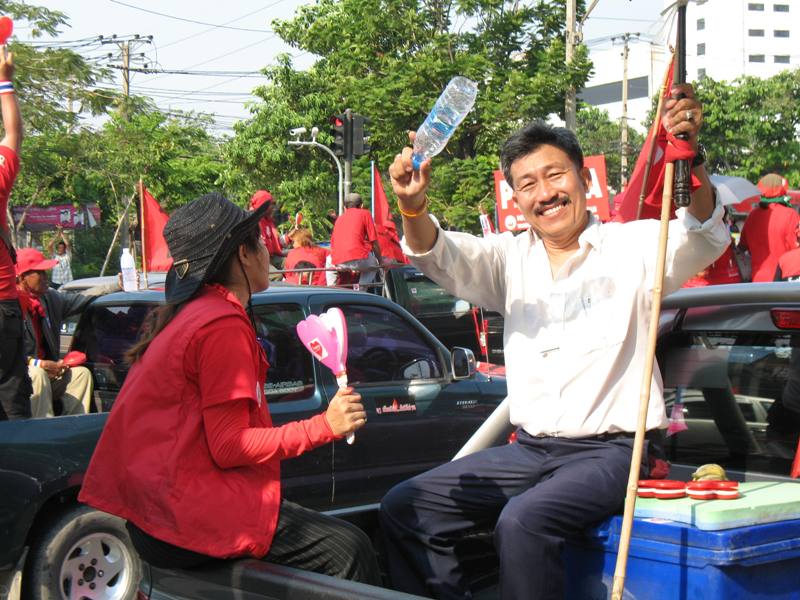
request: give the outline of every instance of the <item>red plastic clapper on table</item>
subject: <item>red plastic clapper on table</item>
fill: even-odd
[[[13,32],[13,22],[11,18],[7,16],[2,16],[0,19],[0,45],[4,45]]]
[[[348,345],[347,328],[343,312],[339,308],[333,307],[319,315],[311,315],[297,324],[296,328],[299,338],[312,355],[333,372],[340,389],[347,386],[347,379],[346,364]],[[347,436],[348,444],[354,443],[354,433]]]

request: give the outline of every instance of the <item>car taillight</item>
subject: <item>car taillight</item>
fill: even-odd
[[[780,329],[800,329],[800,310],[796,309],[771,309],[771,317],[774,325]]]

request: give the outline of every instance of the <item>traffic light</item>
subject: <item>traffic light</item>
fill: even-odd
[[[331,147],[336,156],[346,158],[351,155],[352,149],[352,134],[351,123],[346,113],[330,116],[331,130],[333,141]]]
[[[371,148],[369,143],[370,135],[367,128],[371,120],[367,117],[355,113],[351,115],[352,121],[352,153],[354,157],[360,156],[369,153]]]

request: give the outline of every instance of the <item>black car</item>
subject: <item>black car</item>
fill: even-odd
[[[448,347],[458,346],[471,349],[479,360],[498,365],[504,365],[503,330],[504,319],[499,313],[475,306],[466,301],[450,294],[415,267],[410,265],[393,267],[385,270],[383,292],[385,296],[404,307],[416,317],[440,340]]]
[[[369,415],[369,425],[359,431],[352,447],[343,441],[323,446],[298,458],[285,461],[281,470],[285,497],[311,508],[350,516],[351,520],[370,519],[380,498],[393,484],[450,459],[506,394],[505,379],[475,372],[471,353],[461,348],[450,351],[402,307],[374,294],[325,288],[277,286],[252,298],[258,337],[271,363],[265,390],[275,424],[306,418],[323,411],[338,388],[332,373],[316,362],[295,335],[296,322],[335,305],[343,310],[348,321],[349,349],[347,365],[350,382],[360,392]],[[120,519],[78,504],[75,498],[106,417],[102,414],[0,422],[0,561],[0,586],[16,573],[22,573],[22,591],[25,598],[128,598],[140,576],[141,567]],[[128,371],[122,355],[135,341],[145,315],[163,301],[163,292],[151,290],[107,295],[96,300],[79,321],[72,348],[85,352],[94,377],[97,406],[109,411]]]

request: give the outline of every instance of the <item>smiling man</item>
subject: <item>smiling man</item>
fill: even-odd
[[[410,147],[397,156],[389,171],[404,221],[404,249],[416,266],[454,295],[505,315],[504,340],[511,422],[518,427],[516,442],[483,450],[425,473],[393,488],[382,501],[381,516],[393,586],[401,590],[441,598],[469,598],[468,579],[456,555],[457,539],[476,529],[494,528],[494,541],[499,557],[502,598],[557,599],[565,597],[561,552],[566,537],[622,508],[638,411],[639,389],[644,368],[656,262],[659,223],[653,220],[601,225],[585,208],[589,177],[577,139],[572,132],[534,121],[510,137],[501,150],[502,167],[513,196],[531,228],[516,237],[509,233],[484,238],[440,230],[428,216],[426,193],[432,172],[428,162],[418,172],[412,169]],[[681,209],[670,224],[664,292],[668,294],[717,258],[730,241],[704,167],[699,163],[693,170],[700,184],[688,209]],[[672,134],[686,133],[695,149],[703,113],[689,86],[679,88],[687,97],[665,103],[664,125]],[[651,440],[667,425],[660,374],[654,370],[647,426]]]

